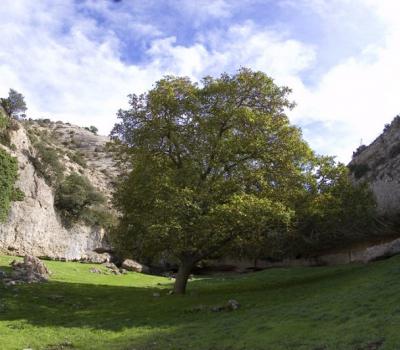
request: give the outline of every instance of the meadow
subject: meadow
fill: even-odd
[[[163,277],[133,273],[122,275],[96,274],[88,271],[95,265],[69,262],[45,261],[52,272],[51,281],[40,284],[29,284],[6,287],[0,284],[0,349],[65,350],[84,349],[136,350],[167,349],[213,350],[310,349],[314,350],[349,349],[359,350],[390,349],[400,349],[400,256],[366,265],[358,264],[334,267],[294,268],[280,268],[245,274],[229,274],[195,278],[189,282],[186,296],[168,295],[173,281]],[[213,308],[223,305],[230,299],[236,299],[242,306],[237,310],[213,312]],[[0,269],[6,272],[13,257],[3,256],[0,260]]]

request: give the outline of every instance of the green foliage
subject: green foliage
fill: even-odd
[[[55,207],[62,217],[64,224],[68,226],[79,221],[83,221],[90,225],[95,224],[103,225],[103,218],[106,225],[108,223],[104,214],[97,206],[105,204],[105,197],[92,186],[88,179],[76,173],[72,173],[63,180],[57,187],[55,195]]]
[[[0,147],[0,222],[6,220],[9,210],[11,201],[21,199],[21,191],[14,188],[14,185],[18,175],[18,164],[16,158],[12,157],[4,150]]]
[[[85,127],[85,129],[91,132],[96,135],[97,135],[98,131],[98,128],[94,126],[89,126],[91,127]]]
[[[349,169],[352,174],[354,174],[354,176],[356,179],[360,179],[361,178],[371,170],[368,164],[360,163],[352,163],[349,165]]]
[[[87,164],[85,159],[83,153],[79,152],[70,152],[68,155],[71,160],[84,168],[87,168]]]
[[[1,108],[0,111],[0,143],[8,147],[12,147],[11,142],[11,132],[19,129],[19,124],[14,120],[3,114]]]
[[[25,193],[19,188],[15,188],[12,194],[12,196],[11,200],[14,201],[23,201],[25,198]]]
[[[24,118],[26,114],[24,114],[27,109],[26,104],[24,100],[24,96],[16,91],[10,88],[8,98],[0,98],[0,104],[4,110],[5,110],[9,117],[20,118]]]
[[[6,146],[9,146],[11,142],[9,130],[9,125],[10,127],[11,120],[1,112],[1,108],[0,111],[0,143]]]
[[[63,176],[64,168],[62,164],[59,159],[59,155],[56,149],[52,146],[47,144],[40,140],[35,141],[33,144],[37,152],[37,158],[31,158],[32,163],[39,176],[43,177],[49,185],[55,185],[60,182]]]
[[[131,248],[135,253],[153,257],[159,254],[168,254],[187,266],[207,257],[225,254],[239,241],[258,241],[272,232],[285,231],[289,225],[292,214],[290,203],[294,194],[302,189],[303,170],[312,158],[312,152],[302,139],[300,129],[290,125],[284,111],[294,105],[286,98],[290,90],[285,87],[279,87],[264,73],[241,69],[236,75],[223,74],[220,78],[205,77],[200,86],[185,78],[167,77],[157,82],[154,89],[142,96],[130,95],[131,110],[119,112],[120,123],[114,126],[112,135],[121,145],[121,153],[129,156],[133,170],[121,184],[115,197],[116,205],[123,214],[116,236],[122,236],[123,246]]]
[[[342,164],[336,164],[332,157],[320,157],[318,161],[315,173],[309,184],[310,188],[296,209],[297,217],[297,223],[296,228],[298,235],[295,242],[301,241],[299,249],[296,253],[310,254],[320,250],[324,250],[347,245],[356,241],[361,241],[376,233],[377,228],[375,224],[376,214],[376,204],[372,193],[366,183],[356,185],[352,183],[348,168]]]

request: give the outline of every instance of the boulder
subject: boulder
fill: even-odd
[[[43,282],[49,279],[50,272],[43,262],[36,257],[27,255],[24,258],[23,262],[18,262],[14,260],[11,264],[12,270],[11,275],[9,279],[8,284],[24,283],[28,283]],[[9,283],[14,282],[16,283]]]
[[[113,263],[110,262],[103,264],[109,271],[110,269],[110,272],[116,275],[117,275],[121,274],[120,269]]]
[[[111,261],[111,255],[108,253],[97,253],[93,251],[86,254],[81,260],[81,261],[91,263],[99,263],[97,264],[107,263]]]
[[[395,239],[395,240],[385,243],[377,245],[371,246],[364,251],[360,259],[364,262],[368,262],[376,260],[384,259],[396,255],[400,253],[400,239]]]
[[[122,268],[127,269],[125,270],[131,271],[143,273],[147,273],[149,272],[149,268],[145,265],[139,263],[139,262],[129,259],[125,259],[122,264]]]

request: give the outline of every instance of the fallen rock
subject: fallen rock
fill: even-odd
[[[214,306],[210,308],[210,311],[214,312],[229,311],[234,311],[239,309],[240,307],[240,306],[239,302],[233,299],[231,299],[224,305],[220,305]]]
[[[82,262],[95,263],[101,264],[104,263],[109,263],[111,260],[111,255],[108,253],[101,253],[91,252],[87,254],[81,259]]]
[[[230,299],[227,304],[227,306],[226,304],[227,309],[232,311],[236,310],[240,308],[240,306],[239,302],[233,299]]]
[[[121,274],[120,270],[114,263],[108,262],[104,264],[103,264],[106,268],[110,270],[110,272],[116,275],[117,275]]]
[[[14,285],[20,283],[27,283],[44,282],[49,279],[50,272],[43,262],[39,259],[33,256],[26,255],[24,258],[23,262],[19,262],[15,261],[11,262],[12,271],[10,277],[5,279],[6,285]]]
[[[129,259],[125,259],[122,264],[122,268],[127,269],[125,270],[131,271],[143,273],[147,273],[149,272],[149,268],[145,265],[139,263],[139,262]]]
[[[103,272],[103,271],[97,268],[93,267],[89,269],[89,272],[93,273],[102,274]]]

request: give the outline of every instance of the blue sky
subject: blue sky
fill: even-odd
[[[346,162],[350,160],[352,152],[361,142],[369,143],[381,132],[385,124],[400,112],[399,89],[396,82],[400,80],[400,28],[397,18],[400,8],[397,0],[141,0],[2,0],[0,12],[0,96],[5,96],[11,86],[26,95],[30,117],[47,117],[83,125],[97,125],[102,133],[107,134],[115,121],[115,114],[118,109],[127,107],[127,94],[145,92],[159,78],[167,74],[186,75],[196,80],[206,75],[218,75],[224,71],[233,72],[242,66],[264,71],[279,84],[291,87],[297,107],[288,114],[292,122],[302,127],[305,138],[318,153],[337,155],[339,160]]]

